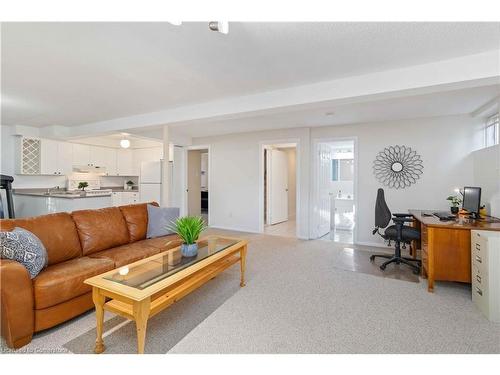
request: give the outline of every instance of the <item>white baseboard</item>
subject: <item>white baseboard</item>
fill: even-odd
[[[364,242],[359,241],[355,242],[356,245],[360,245],[372,247],[382,248],[386,248],[389,246],[382,244],[384,243],[370,242]]]
[[[214,226],[209,226],[210,229],[217,229],[234,231],[241,232],[257,234],[262,234],[261,232],[244,228],[233,227],[227,226],[220,226],[216,225]]]
[[[258,234],[265,234],[265,233],[253,230],[235,227],[225,226],[221,226],[215,225],[217,226],[209,226],[209,228],[213,229],[217,229],[234,231],[247,233]],[[310,240],[309,238],[302,236],[296,236],[297,239],[304,240]]]

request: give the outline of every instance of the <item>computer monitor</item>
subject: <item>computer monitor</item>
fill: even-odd
[[[474,218],[479,218],[479,214],[481,198],[481,187],[464,187],[463,196],[463,204],[462,208],[468,211]]]

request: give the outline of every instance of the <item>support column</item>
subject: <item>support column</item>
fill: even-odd
[[[163,160],[162,169],[161,201],[160,206],[169,206],[171,173],[170,162],[169,164],[170,147],[170,143],[169,126],[164,124],[163,129]]]

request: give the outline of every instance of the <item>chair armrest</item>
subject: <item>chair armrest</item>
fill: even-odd
[[[397,224],[404,224],[406,222],[412,222],[415,220],[412,218],[395,217],[391,220]]]
[[[1,315],[1,334],[5,339],[8,346],[12,348],[18,348],[23,346],[30,342],[34,331],[34,302],[32,281],[26,268],[21,264],[15,261],[4,259],[0,259],[0,293]]]
[[[395,217],[413,217],[413,215],[408,213],[393,213],[392,215]]]

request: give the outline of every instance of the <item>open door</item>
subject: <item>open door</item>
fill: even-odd
[[[288,165],[287,154],[283,151],[272,149],[268,149],[267,152],[266,162],[267,166],[267,203],[268,213],[267,211],[268,224],[275,224],[289,220],[288,219]]]
[[[331,207],[331,160],[332,158],[330,145],[323,143],[318,143],[318,150],[317,175],[317,208],[318,212],[315,216],[317,221],[317,225],[316,238],[322,237],[330,232],[331,228],[331,217],[330,213]]]

